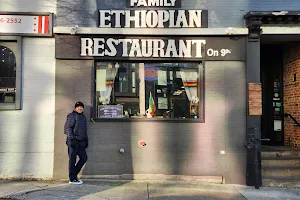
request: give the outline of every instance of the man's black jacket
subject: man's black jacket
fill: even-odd
[[[67,140],[71,140],[75,139],[81,141],[86,141],[88,140],[87,129],[87,124],[86,117],[82,114],[78,113],[75,111],[71,112],[73,113],[68,114],[67,119],[65,124],[64,129],[65,134],[67,134]]]

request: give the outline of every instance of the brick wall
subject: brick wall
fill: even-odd
[[[289,44],[284,47],[284,87],[284,109],[285,113],[289,113],[298,121],[300,121],[300,43],[296,44]],[[300,148],[300,128],[296,126],[294,121],[290,118],[286,118],[284,126],[285,130],[285,145],[290,145],[295,147]],[[294,80],[294,75],[296,75],[296,80]]]

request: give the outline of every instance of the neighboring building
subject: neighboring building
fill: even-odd
[[[86,106],[86,116],[90,119],[89,128],[90,144],[88,150],[89,159],[82,173],[85,177],[104,177],[109,175],[124,178],[156,176],[165,179],[165,175],[208,176],[223,182],[253,185],[253,164],[252,151],[247,151],[244,145],[256,128],[256,137],[264,137],[272,139],[265,145],[288,145],[298,147],[300,140],[292,120],[283,116],[286,112],[299,120],[298,108],[299,95],[295,95],[298,89],[297,81],[299,42],[298,34],[300,33],[298,12],[271,12],[275,10],[296,10],[300,2],[290,1],[242,1],[229,0],[225,2],[198,0],[154,1],[114,0],[56,1],[14,1],[10,4],[0,3],[1,16],[9,14],[19,16],[29,15],[44,20],[35,31],[25,34],[23,26],[18,33],[5,33],[1,28],[13,26],[0,24],[0,48],[8,49],[15,55],[16,67],[12,70],[14,62],[9,65],[1,63],[0,73],[7,73],[6,82],[0,84],[0,108],[7,111],[0,111],[0,177],[66,178],[68,161],[63,127],[66,116],[73,108],[74,103],[80,99]],[[163,6],[154,3],[167,2]],[[118,152],[121,148],[125,150],[124,154]]]
[[[56,14],[56,1],[39,1],[35,0],[27,1],[0,1],[1,22],[0,25],[0,49],[1,53],[0,82],[0,163],[0,178],[16,177],[37,178],[53,178],[54,144],[55,95],[55,38],[42,36],[38,33],[34,33],[34,22],[31,27],[23,27],[18,30],[29,32],[33,32],[32,36],[26,35],[4,33],[11,30],[3,28],[9,24],[22,21],[27,25],[28,21],[33,20],[33,17],[26,18],[14,17],[11,20],[4,14],[10,12],[16,12],[29,13],[46,15],[50,13]],[[14,91],[6,91],[11,89]]]

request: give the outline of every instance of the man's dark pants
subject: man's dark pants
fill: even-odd
[[[69,141],[67,141],[68,150],[69,160],[69,179],[71,180],[75,180],[73,179],[77,178],[78,173],[80,172],[83,166],[86,162],[88,157],[87,156],[85,146],[85,142],[83,141],[77,141],[76,139],[76,145],[73,147],[71,147],[71,145]],[[77,154],[79,156],[79,160],[76,165]]]

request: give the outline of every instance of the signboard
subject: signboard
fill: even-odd
[[[144,69],[144,80],[147,81],[154,81],[158,80],[158,69],[156,67],[152,66],[145,66]]]
[[[16,93],[16,88],[0,88],[0,93]]]
[[[259,83],[250,83],[248,84],[249,96],[249,115],[257,116],[261,116],[262,114],[262,91],[261,84]]]
[[[33,15],[11,14],[1,14],[0,12],[0,35],[9,34],[7,35],[11,35],[42,36],[51,36],[52,34],[52,14],[37,15]]]
[[[181,6],[181,0],[126,0],[126,5],[128,8],[133,7],[138,7],[136,8],[145,7],[171,7],[180,8]]]
[[[181,4],[181,0],[127,0],[126,4],[129,9],[127,10],[99,10],[99,27],[102,28],[208,28],[208,10],[180,10]],[[171,8],[169,9],[161,9],[163,8]],[[156,9],[149,9],[151,8],[158,8]]]
[[[99,24],[99,28],[208,28],[208,10],[177,10],[171,9],[173,10],[99,10],[100,15]]]
[[[106,36],[90,36],[88,37],[56,35],[56,59],[94,59],[92,58],[112,60],[118,59],[123,60],[173,60],[175,59],[196,61],[203,60],[229,60],[244,61],[246,58],[245,48],[246,42],[245,37],[241,36],[232,38],[228,37],[166,37],[162,38],[154,37],[128,37],[116,36],[112,37]]]
[[[99,105],[98,110],[98,117],[101,118],[123,118],[123,106],[121,105]]]

